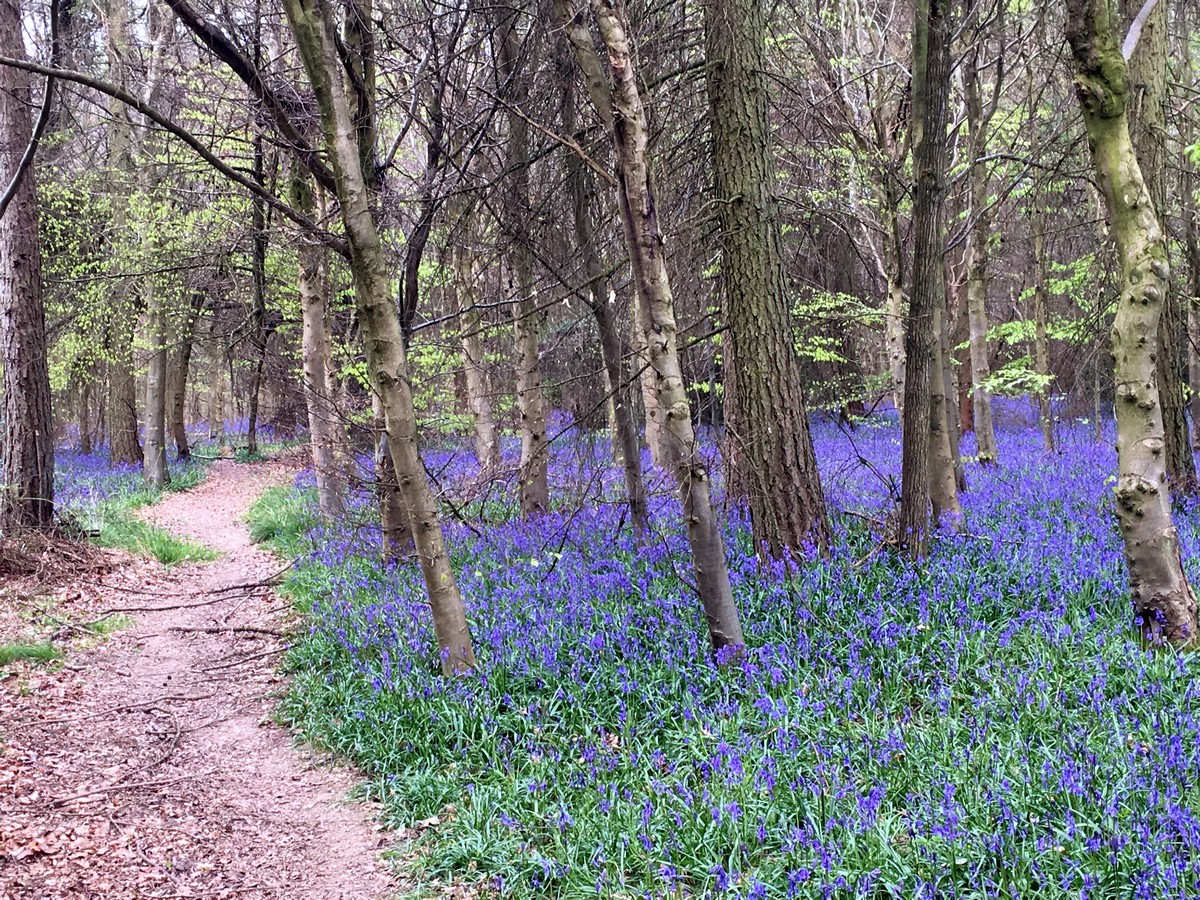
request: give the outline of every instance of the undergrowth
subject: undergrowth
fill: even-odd
[[[450,680],[438,676],[431,624],[415,567],[383,565],[373,554],[377,533],[315,524],[303,495],[274,496],[255,512],[260,535],[300,559],[286,586],[313,625],[287,659],[293,677],[281,716],[304,737],[356,762],[392,826],[421,826],[419,867],[428,878],[476,880],[482,892],[514,897],[791,898],[1194,898],[1200,890],[1200,660],[1143,650],[1130,626],[1126,583],[1105,480],[1112,451],[1089,444],[1046,462],[1032,433],[1006,436],[1004,467],[971,470],[967,535],[942,537],[927,563],[917,567],[881,549],[861,515],[879,516],[878,485],[862,474],[826,481],[834,504],[861,512],[837,523],[840,540],[829,559],[809,558],[793,572],[757,564],[742,520],[733,515],[727,535],[731,575],[750,645],[743,661],[721,668],[710,657],[701,614],[688,586],[686,546],[670,505],[655,510],[656,541],[639,548],[612,507],[481,530],[446,526],[480,660],[475,675]],[[886,471],[895,435],[859,433],[853,452]],[[1200,542],[1196,510],[1177,516],[1189,556]],[[818,444],[818,455],[831,468],[837,449]]]

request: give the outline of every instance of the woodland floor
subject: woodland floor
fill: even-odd
[[[294,746],[288,733],[271,722],[273,699],[283,686],[276,672],[286,631],[297,624],[287,605],[266,586],[281,564],[251,545],[241,514],[266,487],[290,481],[296,468],[284,461],[247,465],[221,460],[197,489],[167,496],[142,514],[172,532],[220,551],[216,562],[169,567],[106,552],[88,573],[41,592],[53,601],[52,614],[67,623],[93,620],[111,611],[132,620],[106,638],[74,640],[61,668],[39,668],[0,680],[0,898],[308,898],[322,900],[385,898],[400,891],[377,854],[392,839],[372,824],[372,808],[347,802],[353,774]],[[13,581],[0,592],[0,638],[13,619]],[[77,627],[64,623],[64,640]]]

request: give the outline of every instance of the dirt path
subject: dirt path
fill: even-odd
[[[128,612],[134,623],[92,648],[72,652],[63,670],[0,689],[0,898],[304,898],[308,900],[373,900],[398,894],[376,855],[384,839],[371,825],[371,809],[345,800],[353,781],[346,771],[329,768],[293,746],[288,734],[270,722],[273,696],[281,686],[275,671],[283,641],[273,634],[252,631],[211,633],[201,630],[232,626],[278,631],[286,627],[286,607],[266,588],[215,590],[261,581],[280,569],[279,561],[252,547],[240,515],[267,486],[289,481],[294,472],[281,462],[247,466],[219,461],[198,489],[169,496],[146,515],[170,530],[222,552],[217,562],[168,568],[138,562],[103,579],[125,589],[105,594],[114,606],[158,608]]]

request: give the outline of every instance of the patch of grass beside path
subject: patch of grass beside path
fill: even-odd
[[[195,487],[205,478],[206,470],[202,465],[191,463],[175,469],[171,482],[164,490],[141,483],[103,498],[75,511],[81,525],[92,534],[94,542],[100,546],[121,549],[137,554],[151,557],[168,566],[184,562],[201,562],[214,560],[218,555],[214,550],[177,537],[159,526],[143,521],[134,514],[134,510],[158,502],[165,492],[181,492]]]
[[[0,667],[8,666],[14,662],[26,660],[30,661],[47,662],[59,659],[62,654],[48,642],[44,643],[33,643],[16,642],[0,644]]]

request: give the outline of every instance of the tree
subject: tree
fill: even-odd
[[[811,437],[791,321],[779,218],[773,191],[765,66],[766,15],[761,0],[707,0],[705,7],[706,74],[713,139],[712,153],[716,209],[721,231],[723,284],[736,400],[736,461],[745,469],[739,479],[746,485],[755,544],[772,557],[801,552],[807,543],[826,550],[831,536]]]
[[[905,343],[906,373],[903,425],[902,472],[899,544],[918,559],[927,553],[931,526],[943,515],[960,515],[946,415],[941,332],[945,309],[943,261],[944,243],[943,204],[945,185],[946,127],[950,62],[948,0],[919,0],[914,16],[912,109],[912,140],[915,179],[913,213],[913,247],[912,284]],[[942,398],[935,408],[934,396]]]
[[[1075,91],[1084,116],[1092,156],[1115,238],[1122,277],[1120,294],[1111,333],[1116,395],[1118,478],[1116,489],[1117,512],[1130,578],[1135,620],[1145,640],[1152,644],[1190,645],[1198,635],[1196,598],[1183,570],[1179,540],[1171,516],[1162,408],[1154,361],[1170,271],[1165,235],[1129,135],[1130,72],[1114,35],[1107,0],[1068,0],[1066,35],[1075,61]]]
[[[0,531],[49,527],[53,520],[54,498],[53,426],[47,356],[47,341],[42,293],[37,200],[32,171],[21,172],[21,161],[33,134],[30,118],[30,76],[14,67],[0,68],[0,184],[16,188],[0,220],[0,363],[3,369],[3,405],[0,409],[3,433],[0,455]],[[24,58],[19,0],[0,0],[0,47],[7,56]]]
[[[701,456],[679,360],[674,304],[649,165],[649,130],[633,57],[626,9],[622,0],[591,0],[593,20],[606,53],[606,68],[599,60],[581,14],[562,2],[558,9],[595,106],[611,109],[610,132],[615,159],[618,200],[633,280],[642,307],[646,345],[655,379],[658,408],[663,415],[661,452],[664,467],[676,477],[691,550],[697,588],[714,650],[737,653],[745,642],[729,579],[724,548],[711,498],[709,474]]]
[[[443,673],[450,674],[468,671],[476,664],[462,599],[446,548],[435,501],[420,455],[405,343],[397,310],[390,294],[387,264],[370,204],[370,194],[343,76],[343,67],[334,41],[335,25],[327,0],[285,0],[285,10],[320,111],[325,144],[332,168],[346,238],[372,390],[380,401],[388,440],[388,452],[396,471],[400,492],[411,521],[416,551],[420,561],[438,641]]]

